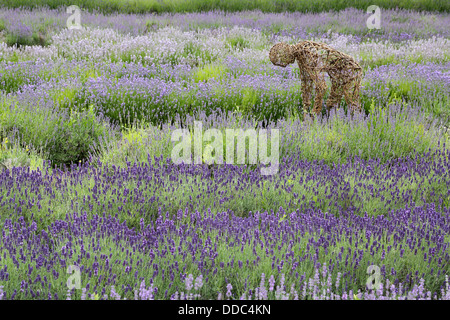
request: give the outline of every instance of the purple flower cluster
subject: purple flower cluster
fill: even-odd
[[[159,208],[174,215],[179,209],[206,210],[210,207],[229,209],[246,214],[250,211],[275,210],[282,206],[288,208],[317,208],[337,214],[341,212],[376,215],[389,215],[390,211],[414,203],[418,205],[433,203],[439,208],[449,207],[450,183],[448,178],[449,150],[443,152],[437,151],[434,160],[430,161],[431,153],[409,159],[395,159],[383,163],[379,160],[362,160],[355,157],[354,161],[330,167],[322,162],[298,159],[292,154],[282,159],[278,175],[266,178],[258,174],[260,165],[254,170],[247,170],[244,166],[224,165],[210,167],[206,165],[176,165],[169,159],[149,157],[147,164],[130,163],[124,168],[108,165],[86,166],[61,176],[58,172],[39,171],[29,172],[27,168],[18,168],[2,171],[0,175],[0,207],[4,212],[3,216],[15,219],[26,212],[37,217],[53,219],[55,210],[62,218],[68,210],[74,210],[80,206],[91,214],[101,214],[106,210],[128,215],[136,225],[141,217],[154,218]],[[41,200],[51,198],[51,203]]]
[[[404,97],[408,99],[427,100],[439,100],[450,96],[450,76],[448,72],[450,68],[450,63],[440,64],[429,63],[421,64],[410,63],[409,65],[395,64],[384,65],[367,71],[364,78],[365,84],[362,94],[370,98],[375,98],[377,102],[386,103],[393,92],[397,93],[399,97]]]

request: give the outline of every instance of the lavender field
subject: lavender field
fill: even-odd
[[[340,11],[271,13],[262,11],[141,14],[81,11],[81,29],[68,29],[66,9],[0,7],[0,300],[194,299],[385,300],[421,299],[450,300],[450,14],[398,9],[382,9],[381,29],[367,29],[367,11],[349,7]],[[352,116],[343,100],[340,108],[312,119],[299,112],[302,105],[300,73],[296,63],[280,69],[269,62],[269,49],[277,42],[296,43],[303,40],[319,41],[354,57],[364,69],[361,92],[362,113]],[[175,164],[170,157],[175,144],[171,137],[176,129],[186,129],[192,135],[195,121],[201,121],[204,129],[279,129],[280,164],[276,175],[261,175],[262,164],[211,164],[203,157],[203,164]],[[368,266],[380,268],[378,288],[368,289]],[[78,287],[68,288],[74,268],[80,270]]]

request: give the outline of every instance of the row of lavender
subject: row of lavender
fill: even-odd
[[[177,218],[195,221],[195,225],[179,224],[173,220],[159,218],[155,224],[137,233],[111,216],[95,216],[88,220],[86,215],[74,213],[54,223],[49,229],[38,232],[34,223],[30,225],[21,220],[13,225],[8,219],[2,232],[2,268],[0,272],[0,299],[151,299],[194,299],[198,298],[257,299],[410,299],[450,299],[448,276],[448,241],[442,242],[449,230],[449,212],[437,213],[433,208],[415,207],[397,211],[395,220],[363,218],[352,215],[339,218],[319,211],[292,212],[287,221],[279,222],[283,209],[276,214],[258,213],[248,218],[237,218],[226,213],[216,215],[180,212]],[[367,267],[374,264],[380,266],[378,290],[366,291]],[[80,288],[66,291],[68,265],[78,267],[81,271]],[[312,235],[318,230],[325,230],[328,234]],[[192,274],[198,275],[194,287]],[[392,228],[392,222],[399,226]]]
[[[292,43],[305,39],[324,42],[337,49],[356,57],[363,65],[371,62],[396,61],[406,60],[414,62],[429,61],[448,61],[448,36],[437,34],[427,38],[407,39],[397,42],[390,40],[377,39],[370,36],[358,37],[352,34],[341,33],[330,29],[325,34],[299,36],[295,34],[266,34],[262,30],[240,26],[229,28],[222,27],[213,29],[184,30],[177,26],[168,26],[140,35],[123,34],[112,28],[86,27],[79,30],[64,29],[52,35],[51,44],[45,47],[37,46],[29,46],[19,49],[15,46],[8,46],[7,41],[2,43],[0,49],[2,53],[2,59],[7,61],[64,59],[79,60],[141,62],[146,64],[161,63],[200,65],[225,58],[229,55],[251,62],[260,62],[268,60],[266,54],[271,45],[276,42],[281,41]]]
[[[210,185],[212,180],[194,169],[161,162],[159,167],[137,166],[110,171],[106,168],[86,168],[74,172],[67,178],[19,169],[3,172],[0,181],[6,196],[2,198],[2,211],[11,213],[2,228],[0,263],[0,278],[6,298],[31,299],[65,298],[68,265],[80,267],[82,288],[94,297],[102,297],[110,290],[120,296],[132,299],[137,289],[139,298],[176,298],[176,292],[186,292],[184,285],[187,275],[201,276],[205,285],[194,292],[204,298],[216,298],[219,291],[224,296],[232,284],[232,298],[253,296],[275,298],[275,292],[264,291],[265,283],[261,275],[274,276],[280,287],[281,298],[346,297],[350,292],[366,291],[367,267],[374,264],[380,267],[382,281],[390,292],[380,291],[377,297],[394,298],[405,295],[410,298],[448,297],[445,287],[445,275],[449,273],[449,257],[448,253],[450,225],[448,205],[449,193],[439,192],[433,196],[447,202],[446,208],[427,204],[416,206],[413,194],[406,192],[390,192],[398,195],[396,200],[406,205],[401,209],[393,210],[387,215],[360,214],[353,209],[334,205],[338,212],[334,214],[316,208],[314,203],[292,204],[271,212],[256,210],[247,217],[238,217],[230,211],[179,209],[171,215],[160,204],[165,201],[164,195],[150,199],[147,190],[158,184],[177,197],[176,185],[184,185],[188,189],[203,188],[205,193],[213,193],[219,200],[225,191]],[[392,181],[391,190],[404,179],[414,179],[425,170],[432,170],[434,174],[429,176],[448,186],[448,154],[443,163],[425,164],[425,159],[394,164],[388,172],[376,174],[373,168],[378,166],[373,163],[360,164],[351,171],[360,172],[354,188],[338,185],[324,198],[332,199],[349,191],[360,192],[370,203],[376,199],[379,191],[365,183],[381,176]],[[327,175],[333,183],[349,168],[324,169],[309,163],[296,164],[298,171],[306,170],[308,166],[317,168],[304,184],[311,185],[311,194],[320,194],[314,190],[315,180],[322,182]],[[215,179],[217,185],[222,185],[233,176],[243,181],[235,185],[246,190],[256,190],[258,177],[247,177],[243,174],[218,172]],[[151,202],[157,203],[156,221],[145,223],[153,206]],[[291,192],[288,179],[277,189]],[[323,274],[320,287],[315,271],[322,268]],[[188,177],[198,174],[200,178],[196,186]],[[83,292],[74,290],[69,295],[79,298]],[[140,282],[153,285],[144,291]],[[187,197],[194,203],[202,197]],[[139,223],[131,228],[132,220]],[[44,222],[48,227],[39,227]]]
[[[263,13],[259,11],[228,12],[216,11],[197,13],[167,13],[158,15],[150,14],[139,15],[125,14],[106,14],[85,11],[81,7],[81,25],[89,27],[111,28],[123,34],[129,34],[136,36],[166,26],[173,26],[180,27],[183,31],[225,27],[230,28],[237,26],[260,30],[270,34],[292,35],[301,38],[306,38],[327,33],[329,31],[350,34],[363,38],[368,35],[375,38],[388,40],[399,41],[436,36],[448,37],[449,15],[442,13],[417,12],[406,10],[382,10],[382,30],[368,30],[366,23],[368,16],[365,11],[351,8],[336,12],[306,13],[295,12],[287,13]],[[66,28],[68,15],[64,9],[54,10],[38,8],[33,10],[0,8],[0,28],[10,35],[20,37],[29,37],[36,33],[42,37],[50,36],[54,33]]]
[[[301,105],[300,81],[297,70],[290,68],[286,70],[274,70],[273,66],[264,65],[253,71],[245,62],[229,56],[223,64],[201,68],[193,68],[188,65],[158,65],[144,66],[140,64],[70,62],[60,63],[51,62],[45,63],[39,62],[1,63],[2,73],[0,83],[6,92],[22,91],[16,97],[22,101],[39,99],[41,106],[86,110],[90,104],[114,121],[124,118],[131,122],[135,120],[144,120],[154,123],[162,123],[178,115],[183,115],[202,110],[209,114],[218,109],[228,112],[241,111],[255,115],[259,119],[268,119],[277,120],[299,110]],[[440,116],[449,116],[446,106],[449,102],[450,92],[449,62],[442,64],[429,63],[404,65],[394,64],[384,65],[366,72],[363,84],[362,95],[364,108],[368,114],[372,99],[379,105],[385,105],[395,97],[409,101],[418,101],[423,109]]]
[[[57,172],[25,171],[3,170],[2,175],[1,196],[2,217],[14,220],[22,216],[36,220],[40,228],[57,218],[64,219],[65,213],[76,208],[99,214],[105,212],[115,212],[126,218],[129,225],[137,227],[141,217],[148,223],[156,219],[159,209],[174,215],[180,209],[199,210],[203,211],[212,208],[225,211],[229,210],[241,217],[258,210],[277,211],[278,207],[293,208],[318,208],[337,215],[343,210],[358,215],[364,214],[389,216],[392,210],[413,204],[422,205],[433,203],[439,211],[449,206],[450,187],[448,167],[448,149],[444,152],[438,151],[419,156],[412,160],[392,160],[384,163],[379,160],[362,160],[355,157],[354,162],[331,167],[322,162],[301,160],[293,156],[283,158],[278,174],[269,179],[260,175],[259,170],[247,170],[245,166],[225,165],[212,166],[204,165],[177,165],[165,157],[150,158],[147,163],[129,163],[123,167],[96,164],[63,176]]]
[[[44,105],[73,109],[87,109],[89,105],[94,105],[98,114],[102,113],[117,122],[144,120],[159,124],[178,115],[192,114],[196,109],[211,113],[216,108],[227,111],[242,111],[264,119],[277,120],[297,111],[301,103],[299,75],[295,65],[284,69],[276,68],[268,62],[268,50],[275,41],[286,41],[292,43],[302,39],[294,35],[277,35],[270,37],[258,29],[239,27],[184,31],[178,27],[166,27],[140,36],[125,35],[112,29],[63,30],[52,37],[52,44],[47,47],[34,46],[25,48],[9,47],[4,42],[0,49],[2,55],[0,83],[3,92],[12,94],[21,91],[26,98],[36,96],[45,100]],[[364,109],[368,113],[371,100],[375,98],[376,104],[383,105],[395,98],[418,101],[422,109],[437,116],[448,117],[449,85],[448,69],[450,41],[443,37],[398,42],[362,39],[354,36],[331,32],[313,39],[325,42],[337,49],[355,56],[366,69],[362,95]]]
[[[90,298],[164,299],[171,298],[227,298],[375,299],[450,298],[445,281],[449,271],[450,214],[449,151],[430,163],[428,155],[385,165],[372,161],[361,161],[331,169],[323,164],[288,159],[280,169],[280,176],[262,180],[258,172],[243,172],[234,166],[214,169],[214,180],[205,166],[179,166],[162,159],[155,159],[155,165],[134,165],[124,168],[109,168],[100,164],[95,167],[83,166],[64,175],[21,168],[3,171],[0,176],[3,227],[0,242],[0,277],[3,297],[7,299],[33,299]],[[373,293],[366,291],[367,268],[371,265],[378,265],[383,286]],[[67,292],[68,266],[80,267],[81,287]],[[257,198],[249,214],[237,215],[232,203],[247,205],[250,198]],[[266,210],[260,203],[284,198],[286,202],[273,204],[271,210]],[[189,274],[198,279],[194,290]],[[391,208],[384,215],[379,208]],[[208,200],[215,203],[203,209]],[[273,291],[275,281],[279,288]]]

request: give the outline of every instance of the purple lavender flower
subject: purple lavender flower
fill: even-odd
[[[232,295],[231,291],[233,287],[232,286],[229,282],[227,285],[227,291],[226,295],[229,299]]]

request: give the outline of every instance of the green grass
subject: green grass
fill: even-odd
[[[244,37],[240,36],[236,36],[234,37],[230,37],[227,41],[232,51],[233,50],[241,50],[249,47],[249,43]]]
[[[87,10],[99,9],[105,13],[118,12],[129,13],[160,12],[188,12],[218,10],[235,11],[253,10],[258,9],[264,12],[283,12],[287,11],[291,12],[295,11],[306,12],[317,12],[333,10],[337,11],[350,7],[366,10],[371,5],[377,5],[384,9],[400,7],[401,8],[422,11],[431,11],[448,12],[450,8],[449,2],[445,0],[355,0],[319,0],[314,2],[307,0],[256,0],[252,1],[232,0],[151,0],[73,0],[70,4],[75,5]],[[64,7],[68,5],[65,0],[3,0],[3,5],[7,7],[26,7],[33,8],[43,6],[47,6],[51,8]]]
[[[218,64],[209,64],[211,65],[206,65],[198,69],[195,75],[195,81],[197,82],[202,81],[206,82],[210,79],[214,79],[219,80],[223,79],[227,71],[226,67],[222,65]]]
[[[0,19],[0,32],[4,31],[6,28],[6,24],[4,20],[2,19]]]

